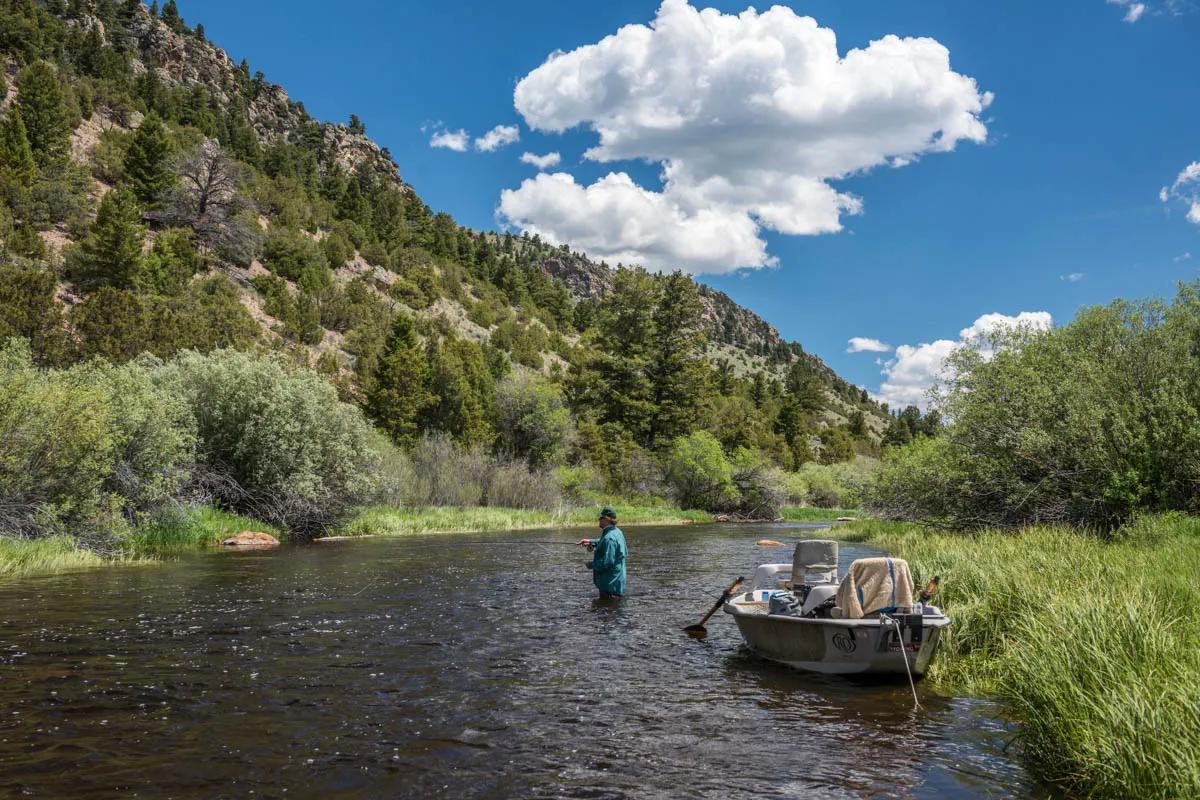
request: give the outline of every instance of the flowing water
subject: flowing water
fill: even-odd
[[[765,561],[788,561],[791,551],[753,546],[762,535],[790,543],[813,533],[801,525],[682,528],[630,527],[630,596],[614,604],[595,600],[583,551],[566,546],[580,531],[424,536],[197,555],[163,566],[106,569],[0,585],[0,797],[347,798],[438,797],[718,798],[767,797],[1025,797],[1045,794],[1004,748],[1015,732],[987,702],[938,697],[918,686],[924,707],[914,712],[908,685],[868,685],[805,675],[758,660],[743,648],[733,623],[718,611],[704,641],[687,638],[680,628],[699,619],[728,581]],[[843,544],[842,566],[866,550]]]

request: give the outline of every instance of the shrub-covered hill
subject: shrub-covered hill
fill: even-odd
[[[474,232],[426,206],[354,115],[346,125],[319,122],[245,61],[236,62],[181,17],[174,1],[149,7],[129,0],[0,0],[0,55],[4,66],[0,113],[0,337],[25,337],[38,364],[62,366],[97,355],[118,364],[146,351],[166,358],[183,349],[271,348],[317,368],[402,444],[432,428],[466,443],[494,444],[495,382],[509,372],[541,374],[562,394],[585,441],[609,443],[609,450],[658,452],[674,437],[700,428],[713,431],[724,447],[756,449],[783,467],[873,453],[890,421],[885,410],[750,311],[683,275],[652,275],[636,268],[613,268],[533,237]]]

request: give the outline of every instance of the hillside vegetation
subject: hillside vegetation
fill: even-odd
[[[9,340],[0,379],[9,410],[0,421],[7,472],[0,484],[0,530],[27,537],[65,532],[103,550],[122,526],[145,526],[170,505],[202,502],[263,519],[294,535],[313,535],[367,503],[560,509],[604,500],[659,507],[668,503],[770,518],[787,502],[836,504],[848,495],[821,466],[875,458],[883,438],[908,433],[920,414],[896,418],[750,312],[681,273],[659,275],[634,267],[612,268],[534,237],[470,231],[426,206],[356,116],[346,126],[319,122],[245,61],[237,63],[181,18],[175,3],[0,0],[0,54],[4,65],[0,112],[0,344]],[[82,432],[74,457],[54,445],[66,424]],[[808,477],[784,478],[804,466]]]

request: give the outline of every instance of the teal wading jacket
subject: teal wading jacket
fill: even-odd
[[[593,558],[586,566],[594,572],[594,584],[601,592],[614,595],[624,595],[626,590],[626,562],[628,551],[623,533],[618,526],[613,525],[604,529],[599,538],[590,540],[595,548]]]

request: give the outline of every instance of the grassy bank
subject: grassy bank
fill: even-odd
[[[596,525],[596,508],[588,507],[562,512],[486,507],[457,508],[445,507],[411,509],[386,506],[377,506],[364,509],[339,532],[348,535],[401,535],[427,533],[475,532],[537,528],[558,526],[591,527]],[[710,523],[712,516],[704,512],[664,507],[620,506],[618,510],[621,525]]]
[[[803,506],[805,507],[784,507],[781,511],[781,515],[785,521],[806,522],[819,522],[834,521],[841,517],[849,517],[860,518],[864,516],[863,512],[859,509],[823,508]]]
[[[107,560],[89,551],[79,548],[71,537],[57,536],[37,540],[17,539],[0,539],[0,578],[19,578],[34,575],[56,574],[106,564]]]
[[[1200,519],[1173,514],[1138,520],[1107,542],[1063,528],[1035,527],[1021,531],[958,535],[931,532],[912,525],[867,520],[841,529],[841,535],[876,545],[908,560],[919,583],[938,573],[943,579],[938,601],[954,619],[928,680],[937,688],[1000,697],[1022,724],[1024,750],[1041,776],[1088,796],[1118,798],[1148,797],[1191,798],[1200,796],[1200,619]]]

